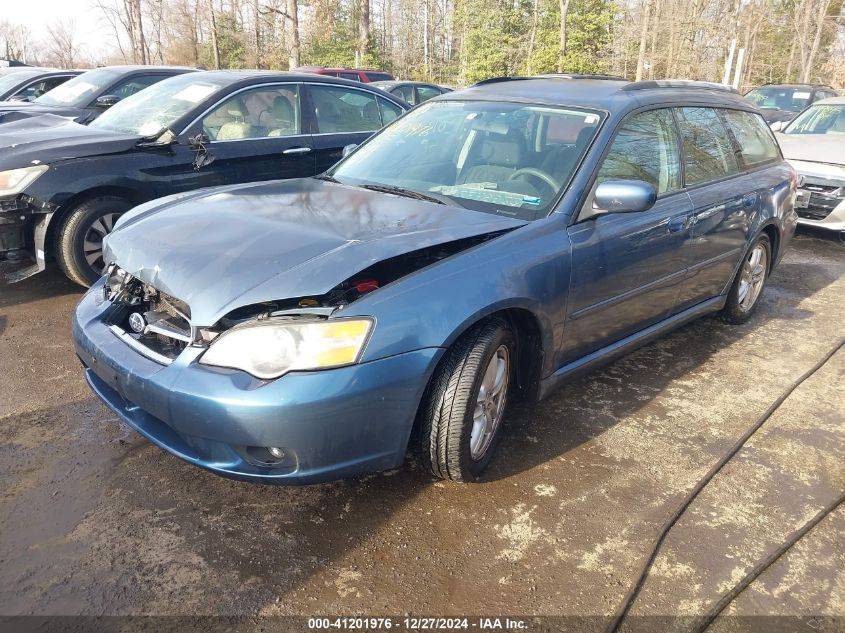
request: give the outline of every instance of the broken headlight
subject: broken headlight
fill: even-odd
[[[373,321],[367,318],[345,319],[330,319],[319,321],[302,321],[271,319],[253,321],[234,327],[217,337],[198,361],[203,364],[242,370],[260,379],[270,379],[277,378],[290,371],[323,369],[352,364],[358,361],[373,326]]]
[[[48,165],[37,165],[28,167],[4,171],[0,171],[0,196],[7,196],[16,195],[22,192],[48,169]]]

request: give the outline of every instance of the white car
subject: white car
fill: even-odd
[[[806,109],[780,132],[776,134],[785,157],[803,178],[798,194],[796,206],[800,224],[815,226],[835,231],[845,231],[845,97],[834,97],[818,101]]]

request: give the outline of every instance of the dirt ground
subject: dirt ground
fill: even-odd
[[[88,390],[71,344],[69,318],[81,291],[54,271],[11,286],[0,281],[0,614],[148,614],[215,615],[358,614],[603,615],[612,613],[628,589],[656,533],[683,495],[788,385],[824,355],[845,332],[845,246],[837,236],[802,232],[769,282],[757,315],[739,328],[707,318],[687,326],[605,368],[571,384],[541,404],[515,406],[488,478],[475,486],[434,482],[409,458],[402,469],[358,479],[308,487],[273,487],[230,481],[199,470],[156,448],[117,421]],[[700,614],[845,487],[845,349],[794,393],[732,463],[710,484],[671,533],[631,614],[678,616]],[[730,604],[727,613],[749,615],[845,616],[845,508],[839,508]],[[735,631],[733,619],[718,620],[710,630]],[[683,618],[667,625],[683,630]]]

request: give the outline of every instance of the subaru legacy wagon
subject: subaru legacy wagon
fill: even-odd
[[[212,188],[143,204],[123,216],[104,244],[107,272],[80,301],[72,324],[76,346],[91,388],[125,422],[159,446],[188,462],[225,476],[276,483],[317,482],[400,466],[411,443],[435,476],[464,482],[478,478],[491,460],[509,403],[515,398],[541,399],[563,382],[697,317],[717,312],[728,323],[743,323],[754,313],[769,274],[794,236],[797,178],[755,106],[736,94],[710,85],[547,77],[495,79],[434,99],[403,115],[319,177]]]

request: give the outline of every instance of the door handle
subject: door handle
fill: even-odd
[[[686,217],[678,217],[670,220],[668,224],[668,231],[671,233],[675,233],[684,230],[687,226],[687,221]]]
[[[282,153],[286,155],[294,155],[305,154],[311,152],[311,147],[297,147],[284,150]]]

